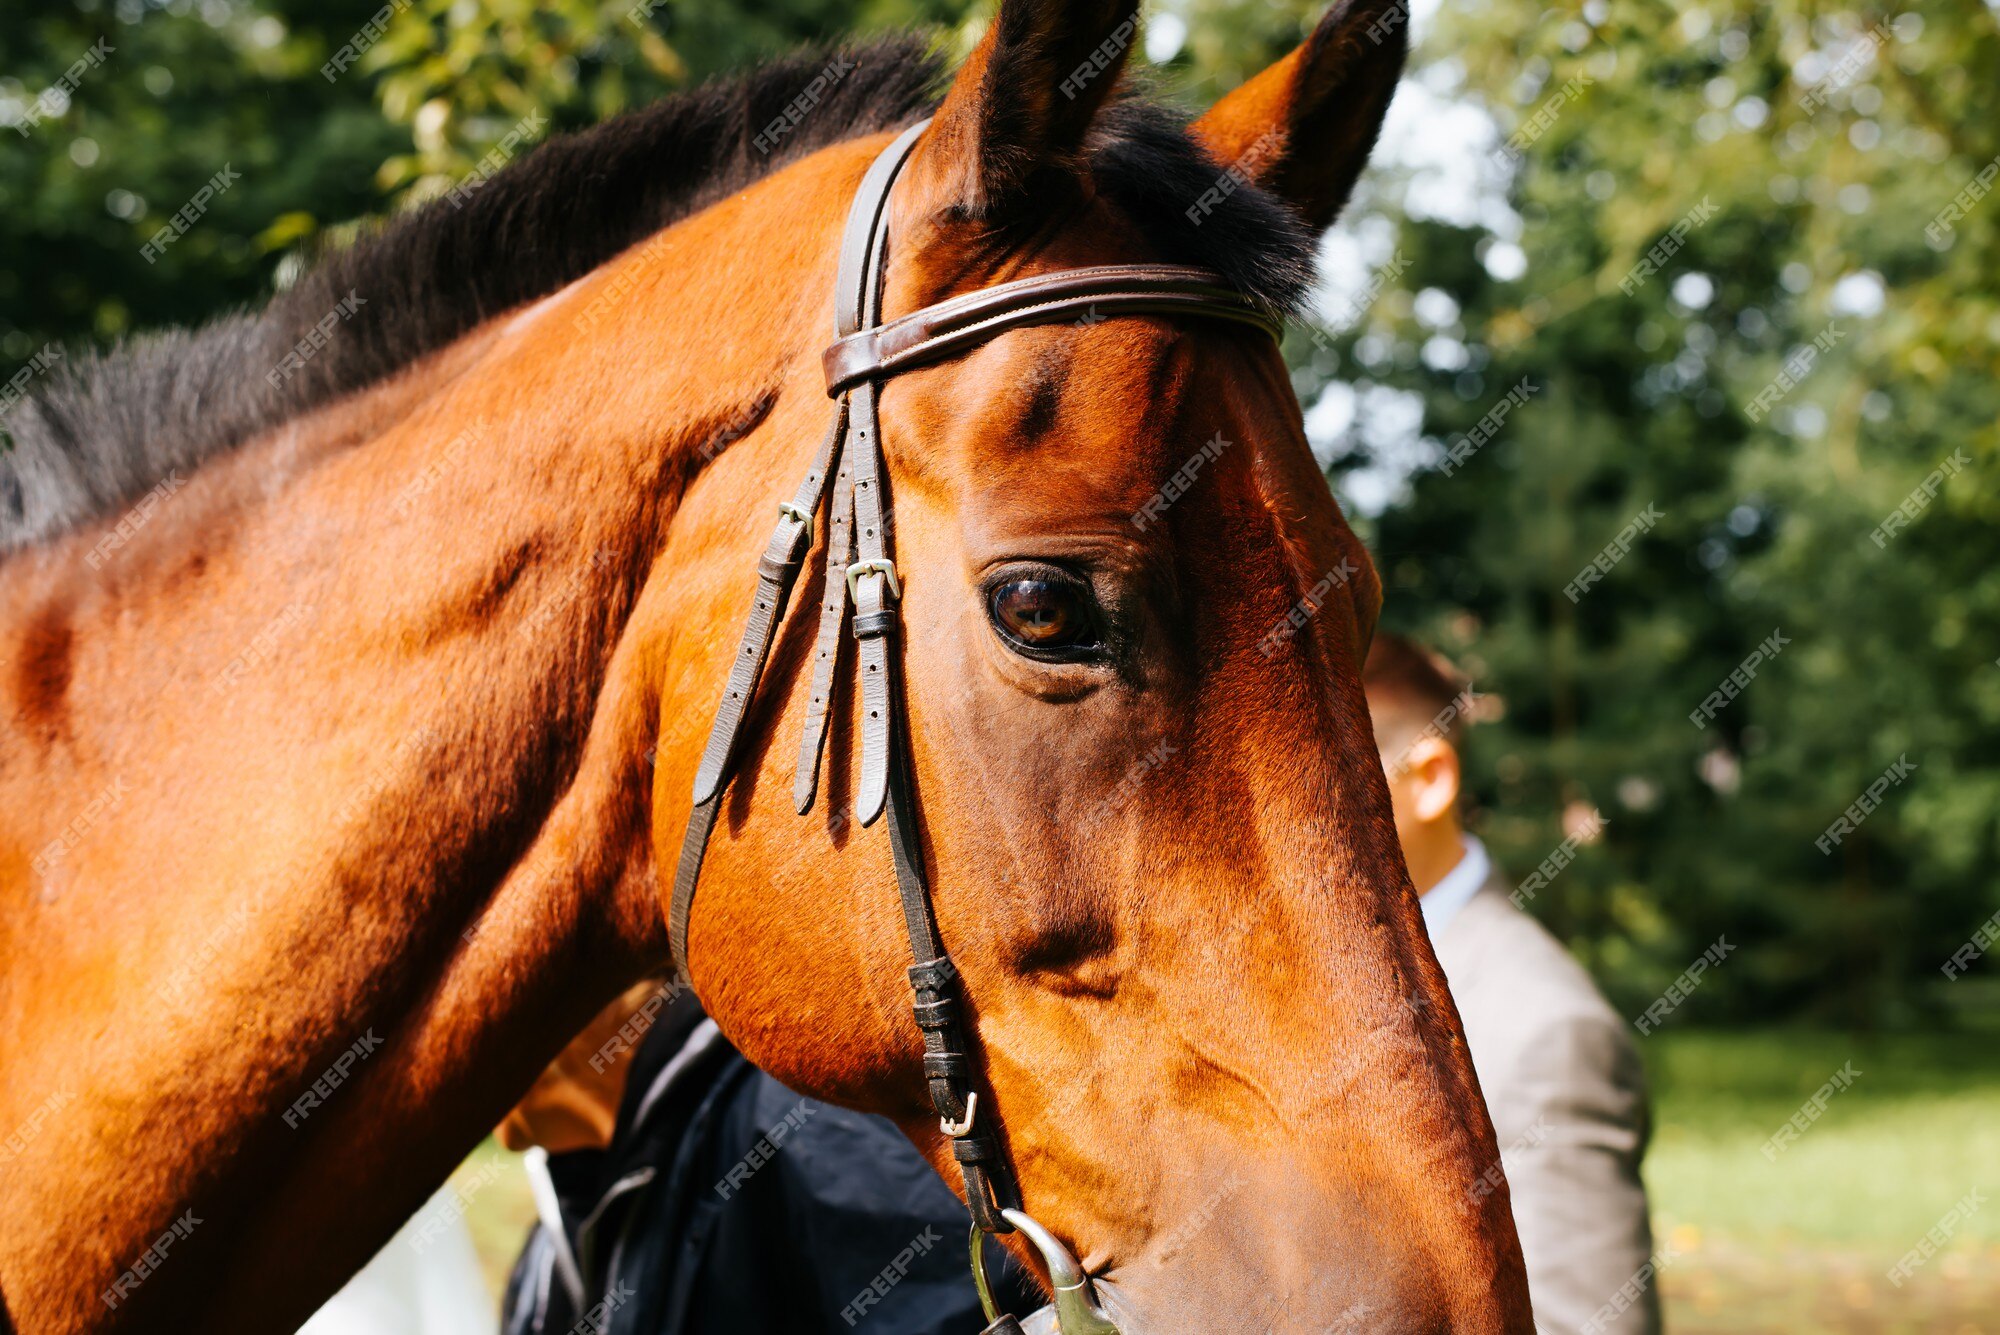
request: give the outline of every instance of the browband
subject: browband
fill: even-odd
[[[877,394],[880,381],[908,369],[942,360],[1012,328],[1075,317],[1079,323],[1130,315],[1188,315],[1247,323],[1278,335],[1278,318],[1208,269],[1169,265],[1110,265],[1061,271],[974,291],[885,322],[879,313],[887,246],[887,206],[896,177],[928,122],[904,130],[874,161],[856,192],[842,240],[835,294],[835,340],[823,357],[835,414],[796,493],[786,502],[757,567],[757,591],[695,777],[692,807],[675,874],[669,917],[670,943],[680,978],[692,987],[687,939],[692,903],[714,824],[733,773],[743,723],[812,540],[829,474],[835,479],[826,533],[826,574],[806,724],[798,755],[793,801],[803,815],[813,804],[850,600],[862,706],[860,771],[853,815],[865,827],[887,813],[891,852],[912,955],[913,1010],[924,1041],[923,1067],[932,1102],[964,1175],[968,1203],[976,1228],[997,1234],[1014,1231],[1002,1212],[1018,1212],[1022,1202],[1011,1164],[997,1134],[999,1120],[990,1091],[978,1092],[957,972],[940,939],[927,885],[891,643],[899,627],[900,578],[888,548]]]
[[[1072,269],[1024,278],[959,296],[837,339],[822,355],[829,395],[836,396],[859,381],[882,378],[948,357],[1015,327],[1074,319],[1090,323],[1116,315],[1186,314],[1248,323],[1279,336],[1281,321],[1247,295],[1226,286],[1216,271],[1189,266],[1133,264]]]

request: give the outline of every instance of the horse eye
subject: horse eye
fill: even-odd
[[[997,585],[989,596],[989,614],[1004,638],[1014,646],[1047,653],[1071,653],[1097,648],[1097,635],[1085,592],[1074,585],[1056,580],[1037,578],[1019,578]]]

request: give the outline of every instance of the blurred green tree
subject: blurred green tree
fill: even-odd
[[[327,53],[363,24],[379,4],[342,0],[322,4],[176,0],[167,6],[82,0],[67,4],[9,6],[0,12],[0,254],[0,367],[10,374],[47,344],[82,337],[107,340],[133,330],[195,320],[263,295],[278,257],[329,223],[351,219],[381,207],[373,173],[408,138],[382,114],[364,79],[326,80],[318,70]],[[159,251],[142,253],[156,233],[225,167],[237,178],[215,192],[198,221]],[[101,42],[104,54],[67,95],[48,91]]]
[[[1350,385],[1360,405],[1408,395],[1422,408],[1408,490],[1373,526],[1392,624],[1427,632],[1505,702],[1504,717],[1474,734],[1474,782],[1486,831],[1518,878],[1561,847],[1579,812],[1600,809],[1609,826],[1534,903],[1635,1013],[1718,936],[1740,946],[1689,1009],[1706,1016],[1799,1013],[1860,1024],[1966,1008],[1981,994],[1944,980],[1939,966],[2000,903],[1995,722],[2000,720],[2000,570],[1993,559],[2000,415],[2000,199],[1976,203],[1955,223],[1939,217],[2000,155],[2000,84],[2000,39],[1991,8],[1938,3],[1896,12],[1799,3],[1678,7],[1638,0],[1560,8],[1448,1],[1419,60],[1418,83],[1489,115],[1505,201],[1490,222],[1443,218],[1391,172],[1351,228],[1387,225],[1408,267],[1368,318],[1305,363],[1305,392]],[[1379,443],[1356,421],[1325,442],[1338,476],[1408,457],[1412,442]],[[1448,457],[1502,393],[1523,382],[1536,391],[1462,467]],[[1887,773],[1878,803],[1850,834],[1833,827]],[[1742,665],[1775,632],[1783,638],[1752,676]],[[1880,528],[1905,501],[1918,517],[1891,534]],[[1690,718],[1717,689],[1735,695],[1698,722]],[[1576,582],[1600,556],[1609,571],[1582,589]]]

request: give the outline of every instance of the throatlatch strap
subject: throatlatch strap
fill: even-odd
[[[724,785],[740,729],[793,586],[810,546],[829,464],[839,445],[842,424],[838,413],[819,446],[810,469],[791,501],[780,506],[780,518],[758,563],[758,587],[696,775],[692,800],[698,805],[716,797]]]
[[[684,834],[677,866],[669,918],[670,943],[679,977],[684,987],[693,987],[686,944],[693,897],[721,799],[719,794],[692,808]]]
[[[830,461],[839,448],[840,418],[837,413],[792,501],[780,507],[780,518],[758,563],[758,586],[695,777],[692,808],[682,843],[669,914],[670,943],[682,982],[691,983],[686,942],[692,902],[718,807],[727,783],[740,729],[806,553],[811,545],[814,513],[818,510]]]

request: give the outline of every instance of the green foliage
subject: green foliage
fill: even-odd
[[[50,342],[112,339],[133,331],[193,322],[264,296],[304,248],[365,218],[445,191],[530,114],[546,118],[539,135],[589,124],[686,84],[801,44],[896,26],[964,21],[970,0],[867,0],[759,5],[754,15],[715,0],[482,0],[167,0],[61,0],[0,10],[0,101],[18,118],[102,39],[109,51],[79,78],[66,106],[20,132],[0,123],[0,371],[9,376]],[[210,200],[201,217],[151,261],[140,254],[147,241],[224,166],[241,177]]]
[[[364,22],[375,6],[365,3],[190,4],[178,1],[163,11],[135,4],[14,5],[0,15],[0,96],[17,109],[34,101],[101,40],[108,49],[100,64],[82,73],[67,108],[26,129],[0,126],[0,368],[9,374],[46,344],[87,336],[103,341],[132,331],[195,320],[262,296],[281,253],[326,225],[379,208],[372,173],[402,138],[361,80],[328,83],[317,71],[327,49]],[[210,199],[204,215],[149,262],[141,248],[224,167],[241,177]]]
[[[1803,4],[1693,8],[1599,0],[1577,12],[1516,3],[1447,5],[1419,62],[1425,78],[1487,108],[1507,135],[1545,122],[1507,177],[1518,237],[1412,215],[1393,181],[1375,202],[1411,263],[1397,286],[1449,295],[1450,303],[1387,299],[1309,375],[1308,390],[1331,374],[1420,396],[1425,434],[1444,447],[1521,380],[1541,388],[1461,469],[1425,469],[1374,529],[1392,625],[1428,632],[1505,702],[1505,718],[1472,735],[1479,822],[1518,877],[1560,846],[1564,810],[1599,808],[1610,824],[1535,903],[1635,1014],[1718,936],[1741,948],[1705,981],[1686,1015],[1814,1012],[1851,1022],[1898,1019],[1971,1001],[1970,982],[1947,987],[1939,966],[1996,907],[2000,576],[1992,559],[2000,457],[2000,311],[1994,281],[2000,198],[1976,207],[1937,247],[1925,235],[1936,214],[2000,152],[2000,86],[1968,75],[2000,62],[1991,10],[1935,3],[1898,15]],[[1903,755],[1917,768],[1829,855],[1815,841]],[[1703,728],[1688,717],[1773,630],[1790,642]],[[1967,462],[1914,521],[1879,547],[1870,533],[1957,449]],[[1574,601],[1564,590],[1650,504],[1665,516]],[[1754,408],[1789,356],[1834,325],[1837,340],[1768,413]],[[1694,210],[1713,211],[1651,277],[1625,282],[1646,251]],[[1881,22],[1885,39],[1809,108],[1810,75],[1838,63]],[[1338,471],[1366,462],[1371,451],[1351,432]],[[1495,250],[1512,243],[1526,254],[1519,276]]]
[[[1610,822],[1534,902],[1635,1014],[1718,936],[1739,946],[1671,1021],[1803,1010],[1859,1023],[1969,1007],[1978,979],[1947,985],[1937,968],[2000,903],[2000,564],[1992,560],[2000,465],[2000,196],[1979,202],[1945,234],[1926,228],[2000,151],[2000,39],[1991,7],[1925,0],[1900,13],[1802,2],[1678,8],[1653,0],[1592,0],[1578,9],[1500,0],[1444,0],[1414,67],[1433,99],[1479,108],[1524,151],[1478,163],[1491,203],[1475,223],[1427,202],[1418,168],[1372,171],[1342,234],[1386,243],[1406,264],[1353,328],[1292,340],[1297,384],[1310,404],[1330,385],[1356,391],[1365,421],[1325,441],[1338,486],[1416,446],[1407,495],[1365,524],[1388,586],[1387,623],[1425,632],[1466,663],[1506,713],[1472,737],[1477,824],[1518,877],[1552,853],[1593,807]],[[968,0],[780,0],[748,9],[711,0],[391,0],[58,0],[0,12],[0,119],[19,113],[102,38],[113,50],[25,136],[0,125],[0,374],[10,375],[45,344],[194,321],[265,294],[311,244],[459,181],[527,118],[554,134],[807,40],[927,23],[962,50],[991,11]],[[1317,1],[1177,0],[1163,11],[1187,33],[1159,79],[1191,106],[1205,102],[1290,48],[1319,14]],[[1902,755],[1917,767],[1830,856],[1814,840]],[[1790,641],[1705,728],[1687,718],[1774,629]],[[1906,528],[1878,548],[1870,533],[1954,450],[1968,461]],[[1489,443],[1447,473],[1437,460],[1511,388],[1534,387]],[[1788,359],[1838,319],[1839,340],[1766,414],[1750,409]],[[225,164],[240,177],[150,263],[141,249]],[[1649,504],[1662,516],[1575,601],[1564,589]],[[1707,215],[1643,282],[1621,280],[1692,209]],[[1418,424],[1414,438],[1386,443],[1367,428],[1400,404]],[[1839,63],[1875,30],[1872,58]]]

